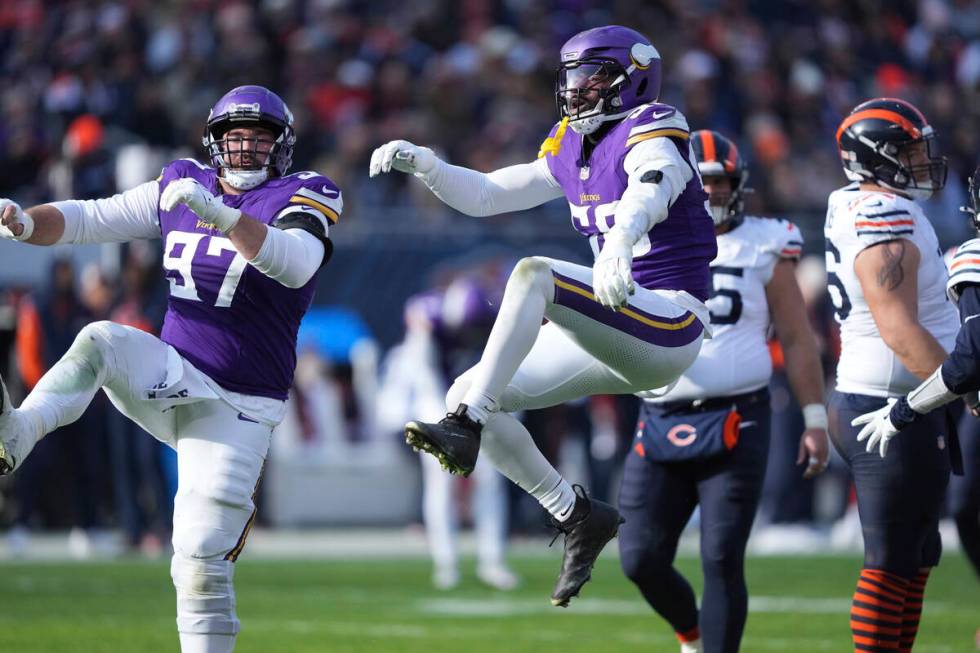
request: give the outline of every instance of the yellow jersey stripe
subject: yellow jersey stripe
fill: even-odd
[[[645,316],[639,314],[628,308],[618,308],[617,311],[647,326],[664,330],[674,331],[683,329],[690,325],[697,317],[691,312],[686,320],[673,324],[649,319]],[[554,280],[555,284],[563,289],[583,296],[593,301],[597,301],[594,294],[556,278]]]
[[[638,143],[652,138],[661,137],[673,137],[680,138],[684,140],[688,140],[689,136],[688,132],[684,130],[676,128],[665,128],[636,135],[628,139],[625,146],[630,147]]]
[[[339,216],[336,212],[325,205],[310,198],[298,195],[293,195],[289,201],[295,203],[307,205],[320,211],[330,220],[331,224],[335,224],[339,220]]]
[[[232,551],[226,555],[225,560],[236,562],[241,553],[244,548],[247,538],[253,526],[257,510],[254,509],[238,541]]]

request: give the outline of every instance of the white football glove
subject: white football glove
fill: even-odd
[[[241,216],[241,211],[225,205],[220,198],[215,196],[194,179],[185,177],[170,183],[164,190],[160,199],[160,209],[167,211],[173,210],[178,204],[184,204],[204,221],[212,223],[221,231],[227,233],[237,224]]]
[[[394,140],[374,150],[372,154],[369,171],[369,176],[374,177],[382,173],[387,173],[394,169],[409,174],[420,173],[424,174],[432,170],[436,163],[437,158],[430,148],[417,146],[407,141],[401,140]]]
[[[890,420],[889,414],[896,401],[896,398],[890,398],[885,406],[875,411],[864,414],[852,420],[850,425],[855,426],[864,425],[857,437],[857,442],[868,440],[866,451],[872,453],[880,441],[880,447],[879,452],[881,457],[885,457],[888,448],[889,442],[899,431]]]
[[[597,301],[604,306],[613,309],[619,308],[626,305],[629,296],[635,293],[635,285],[631,270],[633,257],[632,252],[632,245],[620,234],[611,230],[607,235],[602,249],[596,258],[593,268],[593,289]]]
[[[0,238],[21,241],[28,240],[34,231],[34,220],[30,215],[23,211],[19,204],[3,197],[0,201]],[[17,229],[18,224],[21,228]]]

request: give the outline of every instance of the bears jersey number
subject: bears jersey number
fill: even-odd
[[[172,297],[194,301],[202,301],[194,274],[194,268],[198,269],[199,281],[206,284],[215,277],[214,270],[225,252],[234,253],[217,289],[205,287],[209,295],[215,294],[214,307],[230,307],[240,281],[248,262],[241,256],[228,238],[177,231],[170,231],[167,235],[164,251],[163,266],[166,270]],[[196,259],[197,251],[203,248],[207,259]],[[201,240],[207,241],[206,245],[202,248]],[[199,265],[194,265],[195,259]]]
[[[744,275],[743,268],[724,266],[711,266],[713,285],[713,290],[709,299],[706,303],[710,312],[710,320],[712,325],[732,325],[738,322],[742,314],[743,308],[742,296],[738,289],[724,287],[725,283],[722,279],[727,276],[741,279]]]

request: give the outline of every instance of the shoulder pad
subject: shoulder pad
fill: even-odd
[[[947,285],[947,294],[954,302],[958,301],[961,291],[961,287],[966,284],[980,284],[980,239],[973,239],[961,245],[956,251],[949,264],[949,279]]]
[[[649,104],[638,108],[625,119],[629,124],[629,130],[626,140],[626,147],[631,147],[637,143],[656,137],[671,137],[685,140],[689,139],[689,127],[685,117],[678,110],[671,106],[662,104]]]
[[[289,198],[289,204],[310,207],[320,212],[332,225],[338,221],[343,209],[343,200],[341,191],[331,180],[324,176],[314,172],[299,172],[284,177],[283,182],[287,183],[292,194]]]
[[[768,218],[753,216],[746,216],[743,223],[751,232],[747,230],[746,237],[751,239],[758,249],[779,258],[798,260],[802,256],[803,240],[802,233],[796,225],[788,220],[777,218]]]
[[[848,210],[852,217],[856,234],[864,240],[868,239],[875,241],[912,234],[914,230],[914,221],[913,216],[898,196],[886,193],[875,192],[873,193],[861,193],[847,204]]]

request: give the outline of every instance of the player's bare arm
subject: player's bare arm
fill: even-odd
[[[804,301],[795,277],[795,263],[787,258],[776,263],[772,278],[766,288],[766,295],[775,328],[784,352],[787,372],[791,386],[800,405],[808,408],[812,406],[824,408],[823,375],[815,338],[804,308]],[[797,464],[808,463],[804,473],[804,478],[811,478],[826,469],[829,457],[829,448],[826,424],[826,413],[824,409],[822,424],[808,423],[801,437]]]
[[[48,204],[40,205],[23,210],[16,204],[8,200],[0,215],[0,223],[11,232],[14,239],[34,245],[45,246],[52,245],[58,242],[64,232],[64,217],[58,209]]]
[[[918,322],[918,296],[917,273],[921,257],[917,246],[906,239],[895,239],[867,247],[855,259],[854,267],[870,310],[883,340],[895,353],[908,370],[921,379],[927,378],[945,359],[946,353],[936,339]]]

